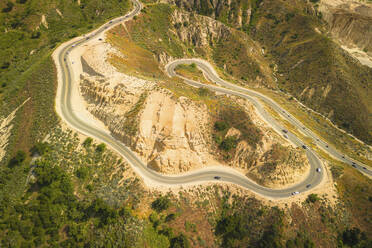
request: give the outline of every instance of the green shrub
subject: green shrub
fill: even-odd
[[[238,142],[236,136],[230,136],[226,138],[225,138],[220,145],[220,148],[225,151],[227,151],[227,152],[234,148],[236,148],[237,142]]]
[[[219,135],[214,135],[213,137],[215,142],[219,145],[221,144],[223,140],[221,136]]]
[[[210,90],[205,87],[202,87],[198,88],[198,95],[203,96],[207,96],[212,94]]]
[[[333,165],[332,164],[331,170],[330,168],[333,179],[335,179],[335,180],[339,178],[343,173],[343,168],[339,166]]]
[[[153,209],[158,212],[161,212],[169,208],[170,206],[170,199],[164,196],[162,196],[160,197],[154,201],[153,201],[151,205],[152,209]]]
[[[2,11],[2,12],[6,13],[11,11],[12,10],[14,6],[13,2],[9,1],[8,1],[6,5],[7,6],[3,8]]]
[[[79,168],[78,168],[75,173],[78,178],[83,179],[83,180],[87,178],[89,174],[89,169],[90,168],[83,166]]]
[[[170,214],[166,216],[165,221],[167,222],[171,222],[169,221],[175,220],[176,216],[174,213],[170,213]]]
[[[6,61],[2,63],[4,64],[1,65],[1,69],[5,69],[9,68],[10,64],[11,63]]]
[[[83,146],[86,147],[90,147],[93,141],[93,139],[89,137],[85,139],[83,143]]]
[[[20,165],[23,163],[27,156],[27,155],[24,151],[20,150],[19,151],[18,150],[16,154],[9,162],[9,166],[11,167],[15,166]]]
[[[32,31],[31,37],[32,39],[36,39],[40,38],[41,34],[41,32],[39,31],[34,31],[33,33]]]
[[[223,121],[216,121],[214,125],[215,130],[220,131],[224,131],[229,128],[229,124],[227,122]]]
[[[354,228],[349,229],[349,228],[345,230],[342,234],[342,239],[343,243],[349,245],[350,247],[354,247],[363,241],[367,239],[366,235],[363,231],[362,233],[359,228],[354,227]],[[365,247],[367,247],[366,245]]]
[[[99,144],[96,148],[96,151],[100,153],[104,152],[106,148],[106,145],[103,143]]]
[[[190,247],[190,244],[186,236],[182,233],[176,237],[172,238],[170,243],[171,243],[170,247],[173,248],[186,248]]]
[[[31,151],[30,149],[32,155],[36,155],[37,154],[41,156],[42,156],[49,152],[50,151],[50,147],[48,143],[46,142],[39,142],[35,144],[31,149]]]
[[[308,195],[308,196],[306,201],[310,203],[310,202],[313,203],[314,203],[319,200],[319,198],[317,194],[312,194]]]

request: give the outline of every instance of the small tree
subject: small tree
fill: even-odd
[[[171,243],[170,247],[173,248],[186,248],[190,247],[190,244],[186,236],[182,233],[176,237],[172,238],[170,243]]]
[[[165,219],[166,222],[169,222],[175,219],[176,217],[177,216],[173,213],[172,213],[168,215],[167,215]]]
[[[225,151],[227,151],[227,152],[236,147],[237,143],[237,138],[234,136],[230,136],[226,138],[225,138],[220,145],[220,148]]]
[[[308,202],[315,203],[318,199],[319,201],[319,198],[317,194],[312,194],[308,195],[308,196],[306,201]]]
[[[355,228],[347,229],[345,230],[342,235],[342,239],[343,243],[348,245],[351,247],[353,247],[360,243],[362,240],[366,240],[367,238],[364,232],[361,232],[359,228],[353,227]]]
[[[162,196],[153,201],[151,205],[152,209],[153,209],[158,212],[161,212],[169,208],[170,206],[170,201],[167,197],[163,196]]]
[[[91,146],[91,145],[93,141],[93,139],[89,137],[85,139],[83,143],[84,148],[85,147],[87,147]]]
[[[46,142],[39,142],[35,144],[31,149],[31,151],[30,149],[32,155],[36,155],[37,154],[42,156],[43,155],[44,155],[49,152],[50,148],[49,144]]]
[[[225,121],[216,121],[214,125],[215,130],[219,131],[223,131],[227,129],[228,128],[229,128],[228,122],[227,124]]]
[[[99,144],[96,148],[96,151],[101,153],[105,151],[106,147],[107,146],[103,143]]]
[[[31,37],[32,39],[36,39],[40,38],[41,34],[41,32],[39,31],[34,31],[33,33],[32,31]]]
[[[18,151],[17,151],[16,155],[10,160],[9,165],[10,167],[18,165],[21,165],[24,161],[26,159],[27,155],[24,151],[20,150]]]
[[[11,11],[12,10],[14,6],[13,2],[9,1],[8,1],[6,5],[7,6],[3,8],[2,11],[2,12],[6,13]]]

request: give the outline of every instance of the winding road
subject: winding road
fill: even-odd
[[[83,37],[79,37],[65,43],[58,47],[53,55],[56,65],[58,73],[58,85],[56,103],[56,110],[62,119],[73,129],[84,134],[95,138],[105,143],[122,155],[139,175],[143,178],[145,182],[148,180],[156,184],[168,186],[180,186],[188,184],[199,184],[205,182],[211,182],[222,181],[236,184],[263,196],[271,198],[286,198],[291,196],[293,192],[303,192],[312,189],[321,183],[324,176],[324,170],[320,161],[311,149],[306,148],[306,154],[311,165],[311,169],[305,180],[293,186],[283,189],[272,189],[261,186],[254,182],[235,170],[225,167],[210,167],[174,176],[163,175],[150,169],[127,147],[122,143],[114,138],[108,131],[94,125],[83,118],[80,113],[74,111],[72,97],[73,91],[78,83],[74,80],[71,63],[69,61],[69,55],[72,50],[83,45],[90,40],[96,38],[108,29],[122,22],[132,18],[139,13],[142,7],[138,0],[133,0],[134,9],[126,15],[115,19]],[[206,87],[212,90],[242,97],[251,101],[266,121],[277,131],[281,133],[282,129],[278,123],[266,112],[260,102],[255,99],[257,98],[270,104],[276,111],[284,116],[280,107],[274,102],[268,98],[260,94],[232,84],[220,79],[211,66],[206,62],[196,59],[190,59],[186,60],[177,60],[167,65],[166,69],[170,76],[176,76],[174,69],[179,63],[196,63],[206,74],[210,80],[217,83],[226,88],[219,87],[211,85],[206,85],[184,78],[185,82],[196,87]],[[288,140],[301,147],[304,143],[293,134],[288,132]],[[297,126],[303,126],[295,118],[290,118],[292,124],[297,122]],[[316,172],[316,168],[322,168],[320,172]],[[218,180],[214,179],[217,175],[221,178]],[[306,130],[307,134],[311,134],[310,130]],[[340,153],[335,152],[336,155]]]

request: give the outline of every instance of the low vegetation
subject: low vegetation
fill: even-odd
[[[318,31],[324,28],[320,12],[314,11],[313,3],[292,0],[288,1],[276,0],[251,0],[239,1],[229,4],[224,0],[218,9],[213,3],[204,0],[191,3],[184,0],[175,1],[179,7],[205,15],[210,16],[230,26],[243,31],[248,34],[261,45],[262,52],[271,65],[277,69],[278,88],[290,93],[300,99],[303,103],[327,116],[339,126],[364,141],[370,144],[372,139],[371,126],[368,116],[371,111],[371,101],[367,93],[371,86],[372,69],[357,63],[326,35]],[[244,70],[232,70],[228,71],[239,80]],[[246,13],[246,9],[250,9],[250,17]],[[235,53],[233,49],[231,55]]]
[[[179,65],[175,68],[175,72],[180,75],[186,78],[206,84],[210,84],[211,82],[208,81],[204,76],[202,71],[197,68],[196,64],[192,64],[188,65],[182,64],[183,65]]]
[[[28,98],[31,98],[19,112],[13,122],[14,126],[8,147],[8,155],[4,161],[14,154],[15,147],[25,150],[29,150],[33,144],[42,139],[57,123],[57,117],[54,111],[54,102],[56,86],[56,72],[53,61],[50,56],[53,49],[59,44],[80,34],[85,33],[101,24],[110,18],[126,13],[130,7],[130,2],[126,0],[110,0],[106,1],[96,0],[81,1],[80,5],[75,1],[54,1],[22,0],[20,1],[1,1],[0,6],[0,52],[0,116],[6,116]],[[45,18],[45,22],[41,21]]]

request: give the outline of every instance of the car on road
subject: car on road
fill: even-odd
[[[365,170],[367,170],[367,168],[365,167],[361,167]]]
[[[110,21],[109,24],[110,24],[114,21]]]
[[[102,41],[102,38],[97,39],[100,41]]]
[[[75,44],[73,44],[72,47],[75,47]]]
[[[214,176],[214,179],[219,180],[222,178],[219,176]]]
[[[295,195],[301,193],[297,191],[294,192],[290,193],[293,195]]]
[[[307,187],[305,188],[310,188],[311,186],[311,184],[309,184],[305,186]]]
[[[284,129],[281,131],[284,133],[288,133],[288,130]]]
[[[342,156],[343,159],[345,159],[345,156]]]
[[[307,148],[306,145],[302,145],[302,148],[305,149]]]
[[[66,58],[64,58],[64,61],[66,61]]]
[[[355,168],[357,168],[356,164],[354,163],[351,165]]]
[[[317,168],[316,171],[317,172],[321,173],[319,172],[321,172],[321,168]]]
[[[282,135],[285,136],[283,137],[288,139],[288,136],[286,134]]]
[[[326,145],[324,146],[327,148],[330,146]]]

